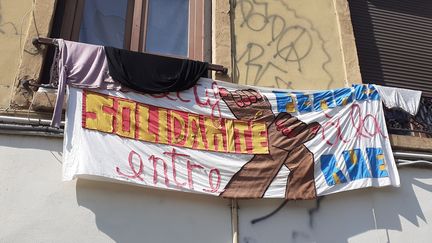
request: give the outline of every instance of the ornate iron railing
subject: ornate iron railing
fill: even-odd
[[[422,97],[420,102],[420,106],[417,115],[413,116],[404,111],[397,109],[385,109],[385,115],[387,126],[389,133],[394,134],[413,136],[428,137],[432,138],[432,98],[428,97]]]

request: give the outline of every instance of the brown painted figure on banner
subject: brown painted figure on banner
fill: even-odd
[[[293,200],[302,199],[312,199],[316,198],[316,191],[314,179],[314,160],[313,153],[303,144],[314,138],[321,127],[319,123],[315,122],[308,124],[301,121],[296,117],[288,113],[280,113],[276,116],[272,111],[271,105],[267,98],[254,89],[247,89],[232,91],[220,88],[219,92],[220,96],[230,109],[237,119],[249,121],[262,121],[266,122],[268,131],[268,138],[269,154],[257,154],[249,161],[233,176],[220,195],[229,198],[262,198],[270,185],[279,172],[282,166],[286,166],[290,171],[287,180],[285,198]]]

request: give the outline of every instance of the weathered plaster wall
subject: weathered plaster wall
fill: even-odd
[[[228,68],[228,73],[225,75],[219,73],[213,72],[213,78],[215,79],[227,81],[232,81],[231,76],[232,71],[231,64],[232,60],[231,37],[231,27],[230,25],[231,21],[230,4],[230,0],[212,0],[212,63],[222,65]]]
[[[206,242],[213,243],[230,242],[231,237],[230,212],[229,201],[213,197],[156,190],[120,184],[82,180],[67,182],[61,182],[61,172],[62,140],[53,138],[0,135],[0,242],[124,242]]]
[[[33,95],[33,91],[24,87],[21,83],[22,81],[27,80],[40,81],[39,79],[44,57],[46,46],[35,47],[32,43],[32,39],[38,36],[45,37],[49,36],[54,13],[56,0],[33,0],[34,6],[30,14],[31,18],[25,29],[25,35],[23,35],[23,48],[21,51],[22,58],[21,58],[18,71],[14,81],[14,88],[12,98],[10,104],[11,108],[16,109],[27,109],[30,105]],[[24,0],[30,2],[30,0]]]
[[[250,221],[266,215],[274,210],[281,204],[283,200],[259,200],[241,201],[239,205],[240,233],[240,243],[262,243],[266,242],[309,243],[315,242],[330,243],[361,243],[365,242],[372,243],[390,242],[394,243],[417,242],[430,242],[432,214],[432,184],[431,171],[423,168],[401,168],[399,172],[401,177],[401,188],[390,187],[377,189],[356,190],[322,197],[319,204],[300,202],[290,202],[272,217],[254,224]]]
[[[61,182],[61,170],[62,140],[42,137],[14,136],[0,135],[0,242],[188,242],[231,243],[231,223],[229,201],[216,197],[169,191],[153,190],[129,185],[83,180],[68,182]],[[344,242],[368,242],[372,243],[389,242],[430,242],[432,214],[432,181],[430,170],[422,168],[403,168],[399,170],[402,184],[400,188],[386,187],[388,188],[358,190],[326,196],[317,203],[306,201],[289,202],[276,215],[252,225],[251,220],[264,216],[278,207],[284,200],[264,199],[239,201],[239,243],[284,242],[290,243],[305,242],[321,242],[325,243]]]
[[[235,68],[234,79],[243,84],[294,89],[325,89],[346,86],[343,57],[340,34],[335,6],[332,0],[254,0],[235,0],[234,30],[235,46]]]
[[[17,73],[18,65],[20,61],[21,53],[21,48],[25,41],[25,36],[31,16],[32,0],[1,0],[0,3],[0,76],[0,109],[5,108],[9,105],[12,90],[15,77]]]
[[[357,50],[355,40],[349,7],[348,0],[333,0],[336,10],[339,29],[340,34],[341,48],[343,56],[343,60],[345,65],[346,79],[349,84],[362,84],[362,79],[359,66]]]

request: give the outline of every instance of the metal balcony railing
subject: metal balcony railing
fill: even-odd
[[[420,102],[420,106],[417,114],[414,117],[406,112],[399,109],[389,109],[385,108],[385,116],[388,130],[390,134],[394,134],[412,136],[425,137],[432,138],[432,97],[422,97]]]

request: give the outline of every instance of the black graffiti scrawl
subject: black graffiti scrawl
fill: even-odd
[[[311,79],[310,74],[320,72],[324,78],[320,81],[323,87],[330,88],[334,79],[327,66],[332,60],[326,45],[326,41],[310,19],[300,15],[284,0],[273,1],[239,0],[235,4],[236,22],[235,26],[236,37],[236,51],[234,76],[239,82],[251,85],[265,86],[294,89],[291,79],[296,76],[305,81],[316,81]],[[306,64],[318,61],[318,66],[312,68]],[[277,6],[277,12],[270,6]]]

